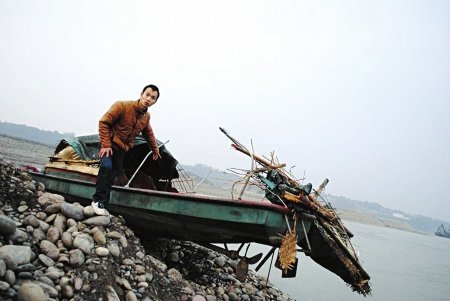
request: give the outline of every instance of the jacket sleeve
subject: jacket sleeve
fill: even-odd
[[[142,134],[145,140],[147,141],[151,148],[153,152],[159,154],[159,149],[157,143],[152,127],[151,126],[149,121],[146,126],[142,131]]]
[[[99,135],[101,147],[108,148],[112,147],[111,139],[113,135],[112,129],[112,125],[119,119],[122,111],[120,102],[115,102],[105,114],[100,118],[99,123]]]

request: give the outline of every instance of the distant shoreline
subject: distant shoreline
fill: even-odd
[[[410,225],[406,223],[392,220],[385,219],[381,219],[372,214],[368,212],[340,209],[336,209],[338,214],[344,221],[348,221],[357,223],[367,225],[375,226],[385,228],[390,228],[419,234],[432,236],[435,234],[431,233],[418,231]]]

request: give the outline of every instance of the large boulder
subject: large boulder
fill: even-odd
[[[14,262],[18,265],[27,264],[25,263],[30,263],[31,259],[32,259],[33,255],[31,248],[27,246],[10,245],[7,245],[0,247],[0,258],[3,258],[5,256],[9,256],[12,260]]]
[[[61,210],[64,216],[71,218],[77,221],[80,221],[84,219],[84,207],[71,204],[67,203],[63,203],[62,207],[61,205]]]

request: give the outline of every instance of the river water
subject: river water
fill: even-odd
[[[365,298],[352,291],[339,277],[323,268],[304,255],[299,253],[299,261],[296,278],[281,278],[281,271],[273,267],[270,272],[270,281],[283,291],[298,301],[358,300],[377,301],[439,301],[450,300],[450,239],[407,232],[394,229],[372,226],[344,221],[345,225],[356,235],[351,239],[354,246],[359,252],[359,257],[364,268],[371,277],[372,295]],[[250,248],[250,256],[258,251],[269,251],[267,246],[256,245]],[[270,262],[270,258],[257,274],[267,276]]]

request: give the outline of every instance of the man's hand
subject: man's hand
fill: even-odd
[[[156,159],[161,158],[159,151],[159,150],[156,152],[152,151],[154,152],[152,154],[153,160],[158,160]]]
[[[113,151],[112,148],[108,147],[110,148],[101,148],[99,153],[99,157],[102,158],[104,156],[108,157],[113,155]]]

